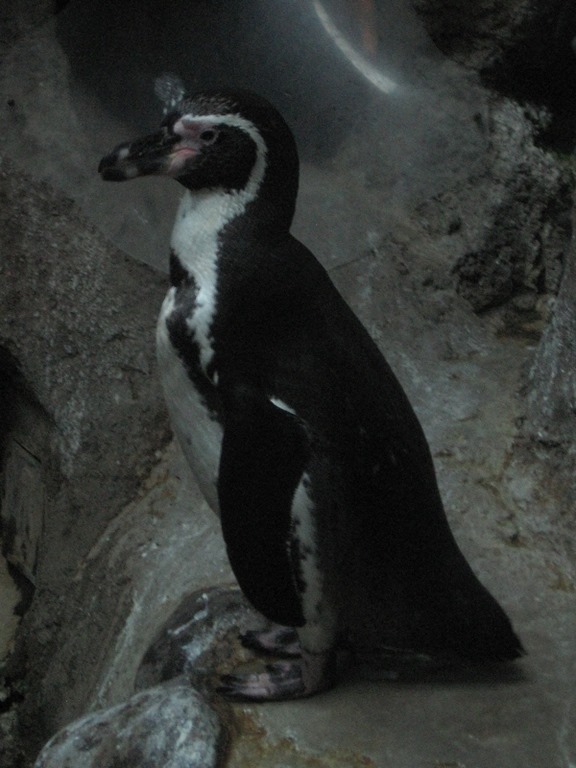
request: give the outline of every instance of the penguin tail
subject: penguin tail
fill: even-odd
[[[511,621],[501,606],[482,584],[475,579],[475,588],[468,587],[465,592],[455,591],[452,595],[452,603],[442,614],[445,620],[444,637],[439,649],[443,645],[447,651],[462,660],[476,664],[496,662],[510,662],[521,657],[526,653],[523,645],[513,628]]]

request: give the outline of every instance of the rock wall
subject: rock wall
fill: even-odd
[[[69,594],[83,559],[107,525],[134,495],[156,459],[156,452],[168,439],[168,427],[156,377],[153,345],[154,317],[148,306],[157,305],[164,293],[165,280],[149,268],[131,261],[105,242],[68,199],[48,185],[28,177],[4,158],[0,167],[0,341],[5,420],[1,426],[4,449],[1,516],[4,551],[8,559],[30,586],[33,597],[20,627],[20,642],[5,674],[14,684],[13,696],[25,676],[27,687],[36,692],[26,700],[34,714],[34,727],[27,737],[33,743],[33,732],[45,733],[42,723],[57,704],[51,664],[62,641],[60,634],[69,635],[66,617],[82,609]]]

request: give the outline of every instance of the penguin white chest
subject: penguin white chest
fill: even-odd
[[[184,358],[175,347],[170,335],[169,324],[175,312],[175,288],[171,288],[168,292],[162,306],[157,326],[156,343],[160,375],[166,402],[174,432],[180,444],[186,459],[194,474],[201,490],[213,510],[218,513],[217,479],[223,432],[222,428],[214,412],[210,410],[205,396],[194,383]],[[213,386],[206,377],[205,383],[207,388]],[[198,368],[198,375],[203,377],[204,373]]]
[[[171,240],[172,251],[180,266],[187,276],[182,287],[170,289],[163,304],[157,328],[157,351],[161,377],[167,404],[175,434],[207,500],[214,510],[218,512],[217,479],[223,432],[214,407],[207,401],[216,399],[217,372],[213,370],[214,346],[212,328],[217,306],[217,269],[219,250],[219,238],[227,223],[241,213],[253,192],[231,195],[217,189],[184,194],[177,213]]]

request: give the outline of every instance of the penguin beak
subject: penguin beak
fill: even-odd
[[[175,176],[180,169],[184,160],[197,154],[198,148],[188,145],[183,146],[181,137],[170,132],[165,127],[157,132],[142,138],[120,144],[100,161],[98,171],[103,179],[109,181],[123,181],[146,175],[164,175]]]

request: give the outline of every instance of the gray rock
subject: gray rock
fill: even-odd
[[[154,330],[157,309],[165,292],[165,278],[110,247],[70,201],[47,184],[32,180],[5,158],[0,161],[0,340],[0,391],[12,418],[0,426],[6,454],[1,469],[2,522],[5,556],[36,587],[36,599],[22,622],[10,673],[13,680],[26,674],[34,693],[26,698],[28,745],[41,745],[63,723],[86,711],[78,708],[64,721],[50,724],[38,715],[38,708],[53,714],[70,695],[70,658],[56,662],[71,634],[68,628],[59,639],[59,629],[76,623],[75,616],[86,616],[86,602],[72,596],[83,560],[113,518],[137,493],[169,435],[163,400],[155,373]],[[90,663],[84,659],[80,666],[86,675]]]
[[[547,118],[545,114],[527,110],[508,100],[493,103],[491,119],[491,147],[487,158],[493,177],[490,201],[483,210],[483,225],[480,236],[459,258],[454,267],[457,291],[471,304],[475,311],[482,311],[499,305],[518,295],[530,294],[557,293],[570,239],[570,212],[572,204],[573,181],[571,173],[561,168],[553,156],[536,146],[536,135],[544,128]]]
[[[239,659],[240,644],[237,640],[239,633],[248,629],[257,629],[264,619],[252,609],[238,588],[214,587],[190,595],[185,598],[160,631],[144,657],[136,678],[135,689],[143,689],[185,675],[196,688],[213,690],[215,684],[214,675],[225,665],[230,669]]]
[[[550,443],[564,444],[569,450],[573,445],[576,427],[576,247],[573,241],[565,270],[560,291],[554,307],[552,319],[545,331],[535,357],[529,374],[530,391],[528,401],[529,430],[540,440]],[[576,213],[573,217],[573,225],[576,221]]]
[[[221,758],[226,748],[227,738],[217,715],[200,694],[187,686],[158,687],[136,695],[124,703],[103,711],[87,715],[64,728],[48,742],[38,757],[34,768],[131,768],[215,768],[221,764]]]

